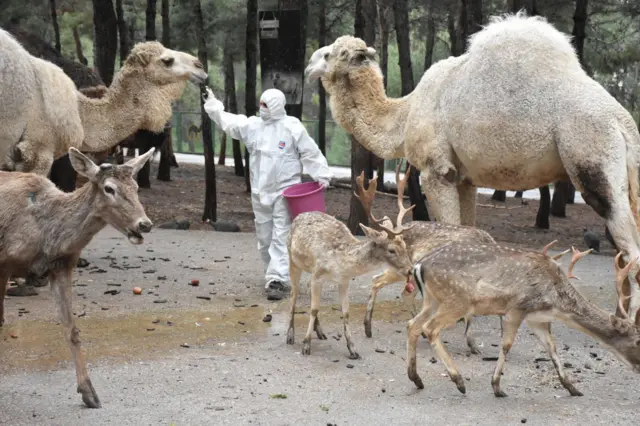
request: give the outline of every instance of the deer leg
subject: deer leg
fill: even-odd
[[[320,336],[322,332],[320,328],[318,317],[322,287],[323,282],[322,282],[320,274],[313,272],[311,280],[311,309],[308,328],[303,343],[302,355],[310,355],[311,352],[310,347],[312,332],[315,330],[318,335],[318,338],[323,339]]]
[[[506,397],[507,395],[500,388],[501,375],[503,371],[506,357],[511,348],[518,330],[524,318],[521,312],[509,312],[505,317],[503,324],[502,343],[496,367],[492,377],[491,383],[495,397]]]
[[[296,302],[300,287],[300,278],[302,273],[301,269],[297,268],[290,260],[289,270],[290,278],[292,287],[290,297],[290,315],[289,328],[287,334],[287,344],[293,345],[295,341],[295,329],[294,322]]]
[[[474,337],[468,333],[472,322],[472,316],[468,316],[468,318],[465,318],[465,332],[464,334],[466,339],[467,345],[469,348],[471,353],[474,354],[481,354],[481,352],[475,341]]]
[[[8,274],[4,273],[0,273],[0,326],[1,328],[4,322],[4,301],[7,283],[8,281]]]
[[[422,328],[426,335],[432,347],[444,364],[452,381],[456,384],[457,389],[462,393],[466,393],[466,389],[464,384],[464,380],[458,371],[451,357],[444,347],[440,338],[440,334],[441,330],[455,324],[459,318],[466,316],[467,313],[462,310],[459,306],[441,304],[435,314],[424,324]]]
[[[407,373],[409,378],[419,389],[423,389],[424,387],[423,383],[417,372],[416,348],[418,339],[422,332],[422,327],[428,320],[431,314],[431,304],[425,300],[422,310],[412,319],[408,322],[407,329]]]
[[[348,296],[349,286],[349,280],[344,280],[339,283],[339,293],[341,304],[343,320],[344,335],[346,340],[347,348],[350,354],[349,357],[351,359],[359,359],[360,357],[356,350],[355,346],[353,343],[349,323],[349,300]]]
[[[550,329],[551,324],[550,323],[527,321],[528,326],[540,341],[547,351],[553,363],[559,377],[560,382],[571,395],[572,396],[584,396],[573,384],[571,380],[563,369],[562,364],[557,354],[555,344],[551,336]]]
[[[464,182],[457,186],[460,203],[461,224],[467,226],[475,226],[476,216],[476,207],[477,191],[476,187],[468,183]]]
[[[372,316],[373,311],[378,291],[392,283],[402,280],[403,277],[396,273],[395,271],[388,269],[381,274],[375,277],[370,293],[366,309],[364,321],[365,333],[368,338],[372,338],[372,332],[371,328]]]
[[[74,259],[65,269],[52,272],[49,277],[52,291],[59,310],[61,321],[64,328],[64,333],[72,353],[75,365],[78,386],[76,391],[82,394],[82,400],[89,408],[101,408],[101,403],[88,375],[85,361],[82,354],[79,336],[80,330],[76,327],[74,318],[72,312],[72,284],[72,269],[78,259]]]

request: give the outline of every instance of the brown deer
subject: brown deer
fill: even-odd
[[[495,244],[494,239],[486,232],[474,227],[450,225],[440,222],[412,221],[408,223],[411,227],[404,231],[403,236],[409,256],[414,263],[421,259],[425,254],[436,248],[452,241],[461,241],[476,242],[482,244]],[[398,273],[391,268],[374,277],[367,305],[364,321],[365,333],[367,337],[372,337],[371,323],[373,311],[378,291],[391,284],[406,280],[406,276]],[[369,182],[368,189],[364,190],[364,172],[356,178],[357,193],[355,194],[372,223],[386,223],[389,219],[385,216],[380,222],[372,215],[372,206],[376,191],[375,177]],[[404,191],[411,169],[411,165],[407,169],[403,180],[399,179],[400,165],[396,168],[397,198],[399,213],[403,215],[407,210],[403,206]],[[471,322],[471,318],[467,318],[465,332],[467,343],[472,353],[476,354],[481,353],[474,339],[468,332]],[[417,292],[408,291],[406,287],[401,296],[405,300],[414,299]]]
[[[87,178],[89,182],[72,193],[64,193],[45,177],[31,173],[9,172],[0,172],[0,228],[0,325],[3,320],[3,305],[7,279],[10,275],[25,276],[29,273],[48,278],[60,315],[65,337],[71,350],[75,365],[78,385],[77,390],[88,407],[97,408],[101,406],[98,396],[91,383],[81,349],[79,335],[72,312],[72,273],[81,251],[99,231],[109,224],[126,236],[132,244],[141,244],[144,240],[142,234],[150,231],[153,226],[138,198],[135,176],[153,154],[152,150],[119,166],[109,164],[97,165],[75,148],[70,148],[69,155],[72,165],[77,172]]]
[[[609,314],[582,296],[572,285],[557,263],[544,253],[516,249],[499,246],[465,242],[452,242],[434,250],[414,266],[413,275],[418,287],[424,292],[423,307],[420,313],[408,323],[407,361],[409,378],[421,389],[425,386],[417,373],[416,358],[416,343],[421,332],[425,333],[434,350],[445,365],[450,377],[460,392],[465,393],[464,381],[439,338],[441,330],[453,325],[458,318],[474,315],[503,315],[502,347],[491,382],[496,398],[507,396],[500,388],[500,380],[506,357],[513,343],[517,331],[524,320],[548,352],[562,384],[572,396],[582,396],[563,369],[550,333],[551,320],[557,319],[569,326],[590,335],[612,350],[625,363],[640,373],[640,314],[631,320],[628,315],[629,298],[621,288],[636,260],[620,265],[622,251],[615,257],[616,275],[620,316]],[[586,254],[574,250],[570,271],[578,259]],[[432,313],[431,300],[438,303],[436,311]]]
[[[374,269],[385,263],[402,276],[408,276],[413,265],[408,255],[403,236],[407,229],[402,226],[402,218],[408,209],[399,214],[396,228],[380,225],[382,232],[359,224],[366,237],[361,240],[352,235],[347,226],[335,218],[321,212],[309,212],[298,215],[293,222],[287,245],[290,258],[290,275],[292,286],[290,298],[290,319],[287,337],[287,344],[295,344],[294,320],[296,300],[299,292],[300,277],[303,271],[311,274],[311,312],[307,332],[303,341],[302,355],[310,355],[311,332],[315,331],[319,339],[326,340],[326,336],[322,331],[318,317],[323,281],[330,279],[338,284],[343,317],[344,335],[351,359],[358,359],[359,356],[352,341],[349,323],[349,307],[348,292],[350,280]]]

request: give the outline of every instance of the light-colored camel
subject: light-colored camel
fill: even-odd
[[[72,353],[76,369],[78,391],[86,405],[92,408],[100,408],[100,402],[89,378],[80,345],[79,330],[75,324],[72,308],[72,273],[81,251],[99,231],[109,224],[126,236],[132,244],[141,244],[144,240],[142,234],[150,231],[153,226],[138,198],[138,188],[134,177],[153,154],[153,149],[121,166],[106,164],[99,167],[75,148],[70,148],[69,155],[74,169],[90,181],[73,193],[64,193],[45,177],[29,173],[11,172],[0,172],[0,234],[0,320],[0,326],[3,321],[3,301],[8,277],[13,274],[24,276],[30,274],[48,277],[60,315],[65,337]]]
[[[171,103],[182,95],[186,82],[203,83],[207,77],[202,65],[194,56],[181,52],[167,49],[160,43],[153,41],[136,44],[105,94],[99,99],[92,99],[80,93],[70,78],[56,65],[30,55],[8,32],[0,29],[0,166],[1,170],[30,172],[47,175],[54,159],[66,154],[71,146],[86,152],[98,152],[108,150],[139,129],[161,132],[172,113]]]
[[[405,157],[421,171],[422,184],[434,216],[440,221],[471,226],[475,224],[476,186],[516,191],[539,187],[555,181],[570,179],[590,206],[603,217],[618,247],[632,260],[640,255],[640,235],[638,231],[638,172],[640,157],[640,135],[631,115],[599,84],[588,76],[581,67],[569,37],[557,30],[542,17],[530,17],[520,14],[492,18],[489,25],[471,37],[466,54],[439,61],[428,70],[412,93],[400,99],[386,98],[382,74],[374,58],[375,50],[356,37],[344,36],[313,53],[306,71],[310,82],[320,77],[329,95],[333,118],[368,149],[384,159]],[[634,295],[639,293],[635,285],[629,287]],[[637,310],[638,300],[636,296],[633,311]]]

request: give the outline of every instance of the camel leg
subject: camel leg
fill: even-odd
[[[50,274],[49,279],[54,297],[59,310],[61,322],[64,329],[65,337],[71,350],[75,365],[77,380],[77,392],[82,394],[83,402],[90,408],[100,408],[101,404],[89,377],[81,348],[79,336],[80,331],[76,326],[72,311],[72,271],[77,259],[72,259],[71,263],[64,269],[54,271]]]
[[[295,329],[294,322],[296,302],[300,287],[300,280],[302,271],[298,268],[290,261],[289,271],[291,284],[292,286],[290,296],[290,315],[289,328],[287,334],[287,344],[293,345],[295,341]]]
[[[421,171],[421,183],[426,196],[429,202],[428,206],[435,219],[435,220],[456,225],[461,225],[459,193],[454,182],[455,176],[455,169],[451,168],[442,168],[428,167]]]
[[[462,225],[475,227],[476,215],[477,188],[465,182],[463,182],[457,186],[460,203],[460,207],[461,223]]]
[[[403,277],[396,272],[390,269],[388,269],[381,274],[374,277],[374,281],[371,289],[366,309],[364,321],[365,333],[367,337],[371,338],[372,336],[371,324],[373,311],[378,291],[383,288],[393,283],[403,280]]]

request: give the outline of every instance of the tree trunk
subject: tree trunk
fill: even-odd
[[[425,49],[424,70],[425,72],[429,69],[433,62],[433,54],[435,45],[436,37],[436,26],[434,16],[434,0],[427,0],[427,23],[426,45]]]
[[[58,53],[61,53],[61,49],[60,32],[57,16],[56,4],[55,0],[50,0],[50,11],[52,20],[53,30],[54,30],[55,48]]]
[[[257,0],[247,0],[247,15],[245,64],[246,68],[245,99],[245,116],[250,117],[256,115],[257,111],[257,98],[256,94],[257,76],[258,44],[258,5]],[[245,147],[245,179],[247,192],[251,192],[250,175],[250,166],[248,150]]]
[[[227,134],[223,133],[221,137],[221,141],[220,145],[219,154],[218,165],[223,166],[225,166],[226,160],[226,152],[227,138]]]
[[[118,47],[117,28],[117,20],[115,14],[112,0],[93,0],[93,17],[96,51],[94,52],[96,67],[101,78],[107,87],[111,84],[113,78],[115,65],[115,59]]]
[[[396,36],[399,56],[399,64],[401,71],[401,89],[402,97],[414,91],[414,84],[412,63],[411,59],[410,28],[408,9],[408,0],[395,0],[393,4],[393,11]],[[411,204],[416,206],[412,212],[413,220],[429,220],[428,212],[421,189],[419,175],[419,170],[414,168],[414,172],[410,176],[408,183],[410,200]]]
[[[120,66],[122,67],[127,57],[129,52],[128,39],[128,34],[127,25],[124,17],[124,13],[123,9],[122,0],[116,0],[116,14],[118,30],[119,42],[119,56]]]
[[[506,191],[500,190],[495,190],[491,198],[493,201],[504,202],[506,201]]]
[[[88,66],[88,61],[86,57],[84,56],[80,36],[76,25],[72,29],[76,53],[77,58],[79,62],[86,66]]]
[[[351,182],[352,188],[356,187],[355,179],[363,170],[367,179],[372,179],[375,166],[372,153],[365,148],[357,141],[353,135],[350,135],[351,143]],[[363,10],[372,6],[372,0],[356,0],[355,5],[354,28],[355,36],[363,39],[368,46],[375,44],[375,25],[373,22],[373,30],[367,29],[367,19],[371,18],[371,12]],[[356,235],[363,235],[359,225],[360,224],[368,225],[368,218],[363,208],[358,200],[352,192],[350,200],[350,213],[347,221],[347,225],[350,231]],[[379,176],[378,182],[383,181],[383,176]]]
[[[410,46],[410,30],[408,12],[408,0],[395,0],[393,6],[395,26],[399,57],[399,64],[401,73],[402,93],[402,97],[412,92],[414,88],[414,84]]]
[[[542,229],[549,229],[550,225],[549,224],[550,198],[550,194],[549,185],[544,186],[539,188],[540,196],[540,203],[538,212],[536,217],[535,226]]]
[[[161,0],[161,7],[162,29],[162,44],[167,48],[171,46],[170,25],[170,9],[169,0]]]
[[[238,110],[236,93],[235,80],[234,59],[232,54],[233,42],[229,39],[225,42],[223,54],[223,64],[225,80],[224,79],[225,97],[227,105],[227,109],[230,113],[237,114]],[[234,162],[234,170],[236,176],[244,176],[244,165],[239,141],[234,139],[232,143]],[[226,135],[225,133],[223,141],[226,146]]]
[[[450,52],[451,56],[459,56],[460,52],[458,46],[458,37],[457,30],[455,22],[456,22],[455,16],[456,16],[455,12],[455,8],[451,5],[447,14],[447,28],[450,41]]]
[[[155,23],[157,10],[157,0],[147,0],[147,4],[145,14],[145,18],[146,40],[149,41],[156,40],[156,27]]]
[[[318,139],[317,143],[322,154],[326,156],[326,109],[327,105],[326,100],[326,94],[321,79],[318,82],[319,103],[318,124]],[[327,25],[326,21],[327,9],[327,0],[319,0],[318,8],[319,6],[318,41],[319,48],[326,45],[327,37]]]
[[[208,220],[212,222],[216,222],[217,216],[216,179],[213,145],[212,142],[212,132],[211,121],[204,109],[204,103],[201,99],[201,134],[203,143],[205,162],[205,203],[202,218],[203,222]],[[200,0],[194,0],[194,7],[195,29],[198,48],[198,58],[204,67],[204,71],[208,73],[208,56],[204,24],[204,20]],[[206,83],[201,86],[201,96],[206,93],[205,88],[208,83],[208,77]]]
[[[383,76],[383,83],[386,90],[388,83],[388,51],[390,32],[391,31],[388,13],[389,8],[391,7],[388,2],[392,0],[381,0],[379,3],[378,13],[380,25],[380,39],[381,37],[380,46],[379,63]]]
[[[466,51],[469,37],[473,34],[481,30],[482,20],[483,20],[482,9],[482,0],[462,0],[461,10],[460,10],[459,33],[460,37],[459,42],[460,55]]]
[[[164,140],[161,147],[160,152],[160,160],[157,175],[157,179],[161,181],[171,181],[170,170],[172,163],[172,156],[173,154],[172,145],[171,126],[169,122],[163,133]]]

